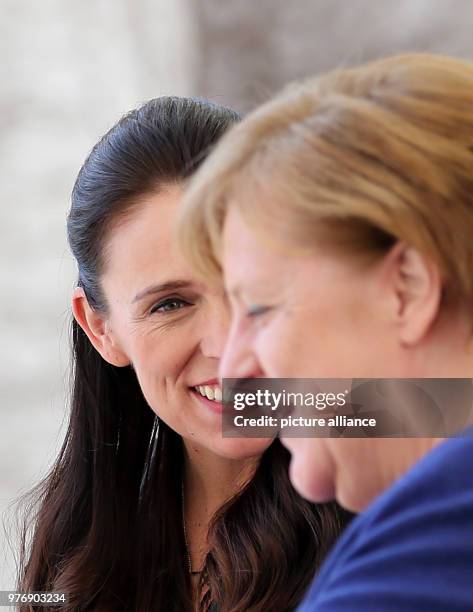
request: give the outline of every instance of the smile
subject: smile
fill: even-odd
[[[207,398],[209,400],[218,402],[222,402],[222,391],[220,385],[205,385],[201,386],[197,386],[192,388],[203,397]]]

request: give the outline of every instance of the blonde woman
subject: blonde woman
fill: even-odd
[[[473,64],[444,57],[412,54],[383,60],[353,70],[339,71],[290,88],[231,130],[195,178],[186,198],[181,236],[194,265],[211,276],[222,274],[232,307],[232,324],[219,372],[227,377],[395,377],[473,377]],[[289,439],[284,442],[292,452],[291,480],[306,498],[321,502],[335,497],[348,509],[364,511],[338,543],[315,582],[301,611],[471,611],[473,607],[473,442],[471,425],[461,436],[442,443],[432,439]]]

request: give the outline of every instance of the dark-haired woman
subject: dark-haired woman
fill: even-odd
[[[266,439],[232,439],[221,437],[221,394],[216,373],[227,327],[227,307],[220,287],[205,285],[191,273],[177,249],[174,238],[174,224],[184,184],[220,136],[238,117],[229,109],[193,99],[159,98],[126,115],[94,148],[80,171],[73,191],[68,226],[69,243],[78,265],[79,279],[73,298],[74,382],[70,423],[64,445],[51,474],[44,483],[30,551],[25,556],[20,582],[23,591],[65,591],[70,601],[62,610],[126,611],[130,612],[202,610],[278,612],[296,607],[311,579],[340,530],[344,518],[335,505],[313,506],[293,492],[287,476],[288,455],[281,445]]]

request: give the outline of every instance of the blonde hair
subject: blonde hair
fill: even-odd
[[[377,254],[399,239],[413,246],[435,261],[442,275],[445,288],[463,299],[473,300],[473,64],[455,59],[425,54],[412,54],[383,59],[357,68],[337,71],[292,86],[258,109],[229,131],[192,180],[184,198],[180,227],[181,244],[196,269],[207,275],[220,274],[220,244],[223,225],[229,206],[236,206],[256,231],[299,249],[332,248],[347,254]]]

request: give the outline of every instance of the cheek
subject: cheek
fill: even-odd
[[[189,342],[185,342],[177,334],[173,334],[173,338],[151,333],[140,338],[136,338],[132,348],[132,362],[142,390],[148,402],[153,408],[161,407],[164,396],[175,390],[175,386],[189,359]]]
[[[308,307],[297,305],[282,306],[261,329],[255,343],[255,349],[263,369],[267,376],[278,378],[317,377],[324,377],[323,373],[326,368],[327,356],[325,352],[324,345],[333,350],[329,336],[333,335],[333,331],[327,327],[327,316],[324,309],[319,307],[318,302]]]
[[[282,313],[277,315],[258,331],[253,346],[260,365],[266,376],[274,378],[296,377],[300,376],[299,371],[307,362],[301,354],[305,347],[301,343],[300,322]]]

